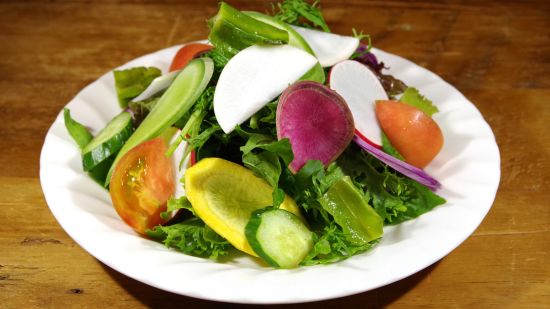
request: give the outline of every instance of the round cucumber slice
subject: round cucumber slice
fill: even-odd
[[[313,234],[297,216],[285,210],[268,207],[254,212],[245,228],[245,233],[248,241],[252,249],[261,257],[272,266],[279,268],[296,268],[313,247]]]
[[[84,171],[89,171],[111,156],[119,151],[131,135],[133,131],[131,114],[127,112],[122,112],[110,121],[83,149],[82,162]]]

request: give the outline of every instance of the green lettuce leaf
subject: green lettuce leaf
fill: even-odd
[[[119,104],[122,108],[126,108],[128,106],[128,102],[143,92],[155,78],[161,75],[161,70],[154,67],[136,67],[124,70],[115,70],[114,72],[115,86],[118,98]]]
[[[192,216],[196,216],[196,214],[193,209],[191,204],[187,198],[187,197],[183,196],[179,198],[170,198],[167,202],[167,209],[165,212],[161,212],[160,217],[165,220],[169,219],[172,212],[176,210],[182,209],[186,209],[191,212]],[[177,184],[180,185],[182,184]]]
[[[343,170],[335,163],[330,164],[326,169],[319,160],[310,160],[294,175],[283,174],[281,185],[284,185],[285,191],[289,192],[296,202],[305,212],[305,216],[312,230],[316,236],[314,247],[302,262],[301,265],[306,265],[327,264],[346,259],[353,255],[369,250],[379,241],[377,240],[359,244],[336,222],[333,216],[326,207],[323,207],[323,196],[337,183],[341,181],[346,177]]]
[[[418,89],[410,87],[405,90],[400,99],[401,102],[408,104],[417,108],[422,111],[426,114],[431,117],[435,113],[439,111],[437,107],[433,105],[431,101],[419,93]]]
[[[379,241],[379,239],[364,244],[358,245],[349,242],[348,237],[335,222],[331,222],[330,224],[324,227],[321,231],[317,233],[313,249],[308,254],[300,264],[304,266],[309,266],[321,264],[329,264],[343,260],[344,260],[352,256],[372,249]]]
[[[424,186],[396,172],[372,156],[361,151],[355,145],[351,145],[337,161],[346,174],[350,175],[355,184],[365,192],[365,196],[376,211],[384,220],[385,224],[396,224],[419,216],[446,202],[445,199],[439,196]]]
[[[174,248],[184,253],[195,256],[206,257],[212,259],[217,259],[228,254],[232,246],[223,238],[217,234],[200,219],[196,217],[194,217],[183,222],[167,226],[158,225],[152,230],[147,230],[147,235],[152,238],[162,242],[168,247]]]
[[[251,170],[258,176],[267,181],[273,188],[273,206],[278,207],[283,201],[285,196],[285,192],[279,188],[279,182],[283,169],[287,170],[287,167],[294,158],[290,143],[288,139],[276,140],[273,136],[256,133],[249,133],[238,126],[237,131],[247,140],[244,146],[239,147],[242,153],[242,159],[243,165]]]
[[[323,196],[333,184],[345,176],[342,170],[334,163],[330,164],[326,169],[321,161],[317,160],[310,160],[294,175],[287,177],[285,182],[283,182],[284,190],[290,193],[294,198],[297,204],[303,208],[309,221],[317,230],[333,221],[333,219],[329,212],[319,203],[319,198]],[[288,181],[288,177],[292,177],[292,179]]]

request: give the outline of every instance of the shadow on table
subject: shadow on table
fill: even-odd
[[[384,307],[394,302],[413,288],[425,278],[439,264],[436,263],[413,275],[392,284],[377,289],[362,293],[340,298],[324,301],[307,303],[286,305],[289,308],[311,308],[317,309],[321,305],[325,308],[345,308],[358,306],[360,308],[375,308]],[[224,303],[193,298],[164,291],[145,284],[128,277],[120,273],[101,263],[106,272],[122,287],[147,307],[154,308],[177,308],[181,307],[190,308],[238,308],[255,307],[254,305],[247,305]],[[268,305],[261,308],[279,308],[281,305]]]

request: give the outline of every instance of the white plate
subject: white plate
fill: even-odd
[[[400,57],[375,49],[375,54],[391,68],[388,72],[417,88],[441,109],[434,117],[441,127],[445,138],[445,144],[441,152],[426,170],[444,185],[438,193],[447,199],[447,203],[418,218],[396,226],[385,227],[383,240],[372,250],[339,263],[325,266],[302,267],[294,270],[277,270],[264,267],[245,255],[227,263],[217,263],[210,260],[184,255],[157,243],[138,236],[120,220],[112,206],[108,193],[83,173],[78,149],[66,131],[61,112],[47,133],[40,159],[40,179],[46,200],[52,212],[65,231],[85,250],[110,267],[132,278],[158,288],[180,294],[205,299],[230,302],[267,304],[304,302],[334,298],[367,291],[399,280],[421,270],[444,257],[468,237],[480,223],[492,205],[500,178],[500,157],[493,133],[476,108],[457,90],[434,74]],[[117,102],[112,74],[109,72],[82,90],[68,105],[74,118],[95,129],[101,128],[120,111]],[[179,46],[174,46],[136,59],[120,67],[155,66],[166,70]]]

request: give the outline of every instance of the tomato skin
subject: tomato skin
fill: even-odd
[[[420,110],[410,105],[396,101],[376,101],[376,114],[382,129],[392,144],[404,158],[406,162],[419,168],[423,168],[432,161],[434,157],[438,154],[443,145],[443,136],[441,130],[435,121]]]
[[[174,57],[170,66],[169,71],[170,72],[184,68],[187,64],[189,62],[197,56],[202,53],[210,50],[212,47],[211,45],[199,43],[191,43],[185,45],[179,49]]]
[[[166,210],[167,200],[175,193],[175,170],[171,159],[165,156],[168,147],[165,140],[159,137],[145,142],[135,147],[122,157],[116,166],[111,179],[110,188],[110,194],[115,209],[121,218],[137,232],[144,235],[146,230],[164,222],[160,217],[160,213]]]

